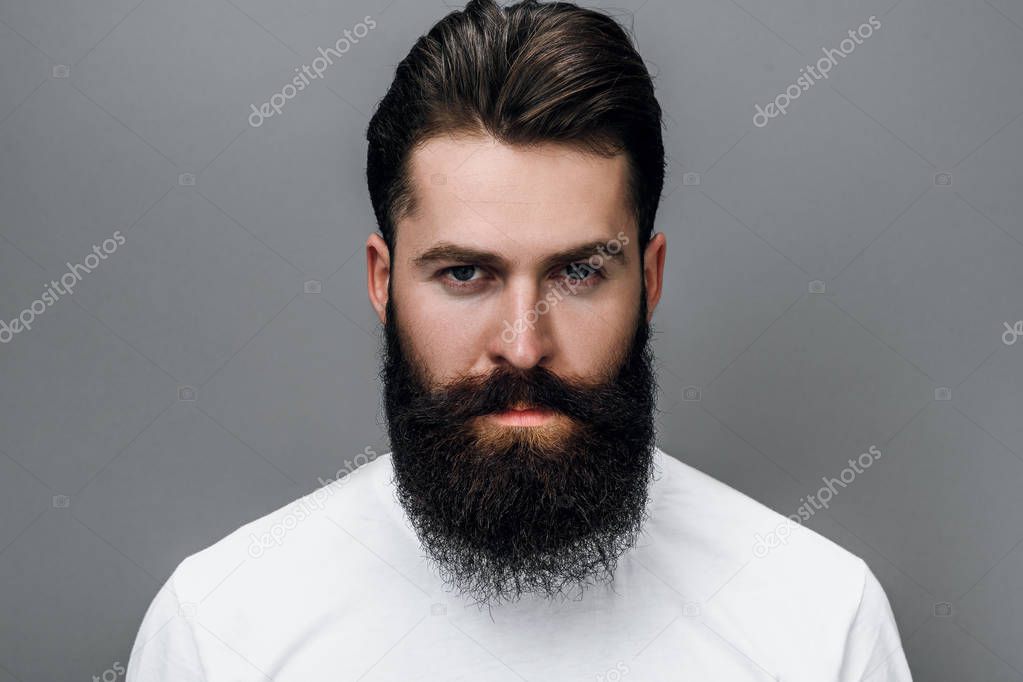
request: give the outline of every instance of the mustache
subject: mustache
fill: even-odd
[[[601,382],[586,381],[564,378],[542,366],[523,369],[501,366],[483,375],[466,376],[424,392],[409,390],[405,397],[406,417],[417,417],[437,426],[460,424],[477,417],[504,411],[523,404],[536,408],[543,408],[561,413],[576,421],[596,427],[611,428],[625,420],[646,418],[653,406],[651,397],[636,400],[637,394],[647,397],[642,391],[628,391],[630,379],[629,367],[622,367],[611,379]]]

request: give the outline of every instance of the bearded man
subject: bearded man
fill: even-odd
[[[127,672],[127,682],[377,680],[506,680],[909,681],[910,676],[889,604],[878,582],[862,559],[659,450],[655,444],[655,377],[649,340],[651,318],[662,295],[667,239],[653,227],[665,176],[660,111],[648,71],[624,30],[609,16],[567,3],[524,2],[504,8],[491,1],[475,0],[437,23],[409,52],[368,126],[367,180],[378,229],[366,242],[368,294],[383,326],[383,400],[391,452],[282,509],[247,525],[180,564],[146,614]]]

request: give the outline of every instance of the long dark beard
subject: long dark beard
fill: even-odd
[[[653,471],[655,385],[644,296],[634,337],[602,382],[566,381],[540,365],[524,371],[502,365],[485,376],[466,377],[432,388],[406,350],[392,298],[388,301],[382,381],[398,498],[426,551],[445,583],[482,605],[516,600],[528,592],[549,597],[579,595],[591,584],[612,582],[618,558],[634,544],[646,515],[647,490]],[[500,427],[483,419],[486,414],[503,411],[520,402],[561,412],[551,427]]]

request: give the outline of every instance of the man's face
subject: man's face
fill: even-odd
[[[624,156],[605,158],[555,145],[515,149],[487,139],[443,137],[433,139],[414,152],[410,170],[417,204],[414,215],[400,222],[394,254],[374,234],[368,243],[370,297],[385,323],[384,397],[399,497],[426,549],[448,579],[483,602],[537,590],[550,595],[587,584],[599,572],[609,578],[616,558],[632,544],[643,514],[653,441],[653,379],[648,347],[648,316],[660,293],[664,236],[652,239],[642,260],[627,194],[627,168]]]
[[[528,150],[506,146],[488,139],[440,137],[430,140],[413,154],[411,170],[418,211],[398,226],[397,257],[391,264],[391,293],[403,308],[402,321],[415,355],[437,383],[467,374],[482,374],[501,364],[527,369],[539,365],[565,377],[593,378],[621,351],[635,329],[641,285],[640,255],[635,223],[628,210],[625,157],[604,158],[553,145]],[[617,257],[604,258],[603,272],[590,274],[548,311],[537,303],[547,295],[567,292],[570,276],[585,274],[569,267],[597,253],[594,244],[618,246],[623,232],[628,240]],[[496,262],[484,265],[479,258],[442,253],[443,246],[490,255]],[[551,258],[574,249],[582,254],[574,260]]]

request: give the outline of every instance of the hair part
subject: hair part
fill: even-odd
[[[463,10],[450,13],[418,40],[397,68],[393,82],[374,113],[368,127],[367,180],[377,224],[389,249],[394,252],[397,222],[414,211],[416,206],[409,165],[413,150],[441,134],[489,136],[506,145],[528,146],[554,142],[606,157],[624,153],[628,159],[630,208],[637,222],[640,253],[651,236],[664,180],[664,153],[661,130],[661,114],[650,75],[625,30],[611,16],[566,2],[545,3],[527,0],[502,9],[494,0],[471,0]]]

